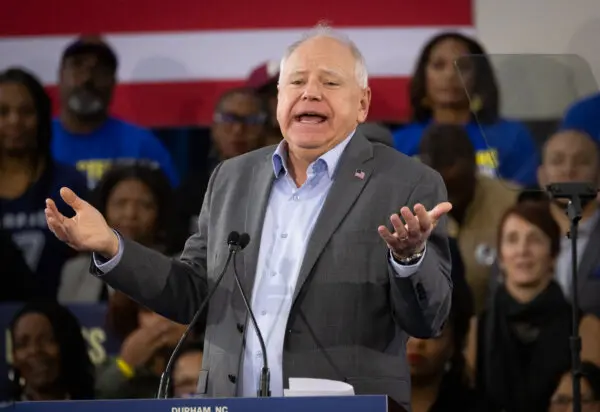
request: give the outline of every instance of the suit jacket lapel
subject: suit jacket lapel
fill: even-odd
[[[249,296],[251,295],[258,261],[260,242],[266,210],[268,204],[271,188],[275,178],[272,161],[272,152],[261,162],[259,162],[254,166],[249,183],[250,186],[249,195],[246,201],[246,212],[244,222],[245,222],[244,231],[250,235],[251,241],[242,254],[244,265],[244,271],[245,275],[241,280],[245,293]]]
[[[360,132],[356,131],[341,157],[333,178],[333,182],[308,243],[294,292],[293,303],[297,299],[298,295],[308,278],[317,260],[331,237],[348,213],[370,178],[372,171],[370,160],[373,156],[373,149],[371,144]],[[362,176],[355,176],[357,172],[362,172]]]

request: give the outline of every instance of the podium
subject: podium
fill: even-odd
[[[14,412],[130,412],[138,410],[146,412],[308,412],[330,412],[334,411],[347,412],[405,412],[407,411],[385,395],[365,395],[363,396],[314,397],[262,398],[210,398],[125,400],[67,401],[37,402],[21,402],[12,404],[6,408]],[[2,405],[0,411],[8,406]]]

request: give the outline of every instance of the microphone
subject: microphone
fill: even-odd
[[[240,245],[240,233],[233,231],[228,234],[227,242],[229,249],[229,253],[225,264],[214,285],[194,315],[191,321],[171,354],[164,371],[161,376],[156,399],[166,399],[171,375],[177,356],[181,350],[183,344],[193,328],[198,322],[203,311],[220,284],[226,273],[232,258],[239,250],[244,249]],[[249,243],[249,236],[246,234],[247,239],[245,243],[244,247]]]
[[[268,365],[268,360],[265,342],[262,334],[259,328],[253,311],[241,284],[237,271],[236,261],[236,257],[234,254],[233,261],[233,272],[237,287],[241,294],[245,306],[248,312],[259,342],[261,349],[263,361],[263,366],[261,370],[259,386],[257,393],[258,397],[271,397],[270,384],[270,371]],[[250,242],[250,236],[246,233],[242,233],[239,237],[239,245],[240,249],[244,249]]]
[[[239,237],[239,244],[240,250],[243,250],[250,242],[250,236],[246,233],[242,233]]]

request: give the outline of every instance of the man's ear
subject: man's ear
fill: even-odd
[[[358,119],[357,117],[358,123],[362,123],[366,121],[368,114],[370,106],[371,98],[371,90],[368,86],[367,88],[363,89],[361,98],[359,102]]]

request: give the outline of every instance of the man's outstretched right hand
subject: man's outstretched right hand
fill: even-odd
[[[64,242],[77,251],[85,251],[96,252],[108,260],[117,255],[119,248],[119,241],[118,237],[115,233],[108,225],[101,213],[87,202],[80,198],[70,189],[64,187],[59,191],[62,198],[75,212],[75,217],[68,218],[59,212],[53,199],[46,199],[45,217],[49,228],[56,236],[60,240]]]

